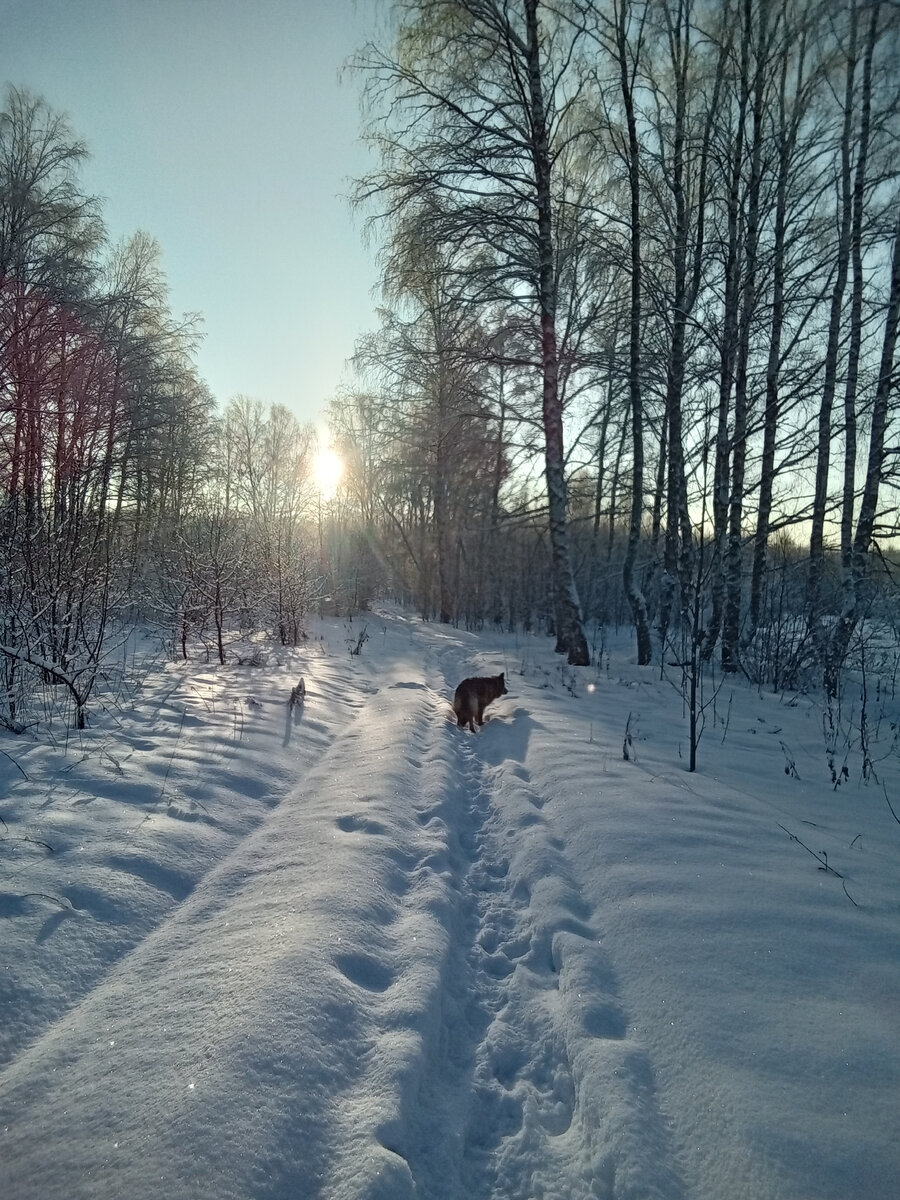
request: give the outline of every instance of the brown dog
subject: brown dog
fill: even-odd
[[[457,688],[454,696],[453,707],[459,728],[467,725],[475,733],[475,723],[483,725],[483,713],[487,705],[508,691],[505,685],[505,673],[492,677],[473,677],[463,680]]]

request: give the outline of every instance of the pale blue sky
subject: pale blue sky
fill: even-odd
[[[345,199],[349,178],[365,171],[371,160],[359,140],[360,119],[357,82],[338,79],[343,61],[372,35],[384,7],[376,0],[0,0],[0,84],[25,86],[68,114],[74,130],[87,141],[92,155],[82,175],[86,191],[105,197],[104,212],[113,239],[144,229],[160,241],[174,311],[199,310],[205,318],[206,338],[198,357],[200,371],[221,404],[238,391],[289,406],[303,420],[317,418],[342,377],[356,337],[374,324],[374,253],[363,246],[361,218],[351,213]]]

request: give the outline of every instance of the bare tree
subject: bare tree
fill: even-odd
[[[615,81],[609,88],[600,85],[598,101],[605,110],[609,137],[626,171],[628,206],[622,220],[628,236],[629,305],[628,324],[628,385],[632,457],[630,510],[627,545],[623,566],[623,584],[636,632],[638,664],[647,665],[653,660],[648,603],[637,578],[636,566],[644,513],[645,435],[644,385],[642,361],[644,297],[642,170],[638,121],[637,94],[649,8],[648,3],[618,0],[608,7],[589,0],[576,4],[572,15],[604,57],[598,75],[608,58]],[[614,115],[614,107],[621,105],[624,131]]]
[[[572,71],[572,31],[548,9],[542,14],[536,0],[501,3],[497,0],[419,0],[400,5],[402,17],[395,58],[371,47],[355,64],[370,75],[369,97],[376,109],[391,109],[371,137],[382,154],[383,170],[360,185],[359,198],[385,200],[387,215],[396,220],[411,204],[417,207],[424,237],[435,245],[449,245],[479,279],[484,300],[507,299],[530,309],[539,331],[546,488],[553,560],[557,647],[575,665],[590,661],[582,625],[569,546],[558,333],[559,263],[568,251],[559,217],[565,203],[558,190],[559,161],[572,139],[568,125],[579,87]]]

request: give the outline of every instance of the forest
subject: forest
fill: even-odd
[[[287,646],[301,640],[309,611],[356,612],[379,594],[401,600],[430,621],[546,632],[573,667],[591,662],[607,625],[632,625],[638,664],[676,663],[694,682],[705,669],[742,673],[761,685],[840,691],[843,672],[875,643],[900,642],[896,341],[900,314],[899,8],[885,0],[398,0],[384,44],[364,46],[349,65],[376,165],[351,191],[382,265],[380,325],[359,337],[351,374],[328,407],[329,434],[344,471],[334,494],[315,482],[316,433],[286,409],[243,394],[217,405],[194,365],[200,319],[171,313],[158,244],[145,232],[111,245],[99,201],[84,186],[87,149],[66,118],[24,88],[7,89],[0,121],[0,724],[20,733],[55,703],[83,728],[95,688],[107,686],[130,625],[158,628],[175,656],[199,640],[224,663],[235,631],[264,630]]]

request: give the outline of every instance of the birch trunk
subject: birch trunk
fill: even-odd
[[[638,665],[649,665],[652,659],[652,646],[646,600],[636,578],[635,571],[643,514],[644,461],[641,356],[642,279],[639,146],[632,80],[629,76],[626,31],[626,7],[623,3],[617,17],[616,34],[616,48],[627,127],[627,158],[630,199],[630,218],[629,222],[631,269],[629,320],[629,362],[628,373],[632,442],[632,487],[628,537],[623,569],[623,585],[631,610],[636,636]]]
[[[540,43],[536,0],[525,0],[528,84],[538,231],[538,298],[540,321],[542,379],[542,411],[545,446],[545,469],[553,566],[557,643],[557,652],[565,653],[571,665],[589,665],[590,656],[583,628],[569,545],[562,412],[559,384],[559,365],[556,322],[556,273],[551,185],[551,162],[540,56]]]
[[[852,219],[851,154],[857,49],[858,8],[855,0],[851,0],[849,11],[849,43],[846,67],[844,109],[841,136],[841,158],[839,228],[836,256],[836,274],[831,296],[821,404],[818,426],[815,485],[811,526],[806,595],[807,621],[820,646],[823,638],[820,626],[821,616],[821,590],[824,567],[824,529],[827,505],[832,429],[832,411],[836,388],[844,295],[848,276],[850,236]]]
[[[747,89],[743,85],[740,90],[732,150],[728,173],[727,214],[728,235],[725,253],[723,287],[724,304],[719,359],[719,378],[712,497],[713,529],[710,571],[710,615],[703,638],[702,659],[710,661],[721,632],[726,592],[725,581],[725,554],[728,523],[731,459],[729,420],[737,357],[739,302],[739,259],[741,240],[739,221],[741,174],[744,152],[744,126],[748,101]],[[742,45],[742,80],[747,77],[747,47]]]
[[[877,35],[880,5],[876,2],[872,8],[863,57],[861,89],[861,111],[853,189],[850,240],[850,255],[852,270],[850,313],[850,328],[844,396],[844,471],[841,516],[841,564],[844,607],[853,604],[853,525],[856,484],[857,424],[857,400],[859,367],[862,343],[862,316],[864,283],[863,264],[863,231],[867,165],[871,124],[872,88],[872,65]]]
[[[765,70],[768,65],[770,40],[768,2],[763,0],[758,9],[759,25],[756,44],[756,61],[752,85],[752,131],[744,255],[745,263],[741,297],[738,348],[735,378],[731,476],[727,547],[725,566],[725,606],[723,616],[721,663],[723,671],[733,673],[740,667],[740,640],[742,609],[743,558],[743,513],[749,406],[748,383],[751,331],[757,305],[757,270],[763,129],[765,101]],[[753,39],[753,0],[745,0],[742,60],[743,67],[742,88],[749,86],[746,76],[750,49]]]
[[[746,629],[742,641],[745,646],[754,640],[759,626],[768,561],[768,548],[775,476],[775,456],[780,414],[780,377],[785,314],[785,260],[788,214],[788,189],[799,124],[805,108],[802,98],[804,92],[805,30],[801,32],[796,60],[793,103],[789,110],[787,94],[788,74],[792,59],[792,40],[786,28],[782,40],[778,93],[778,169],[773,227],[772,264],[772,295],[767,365],[760,483]]]

